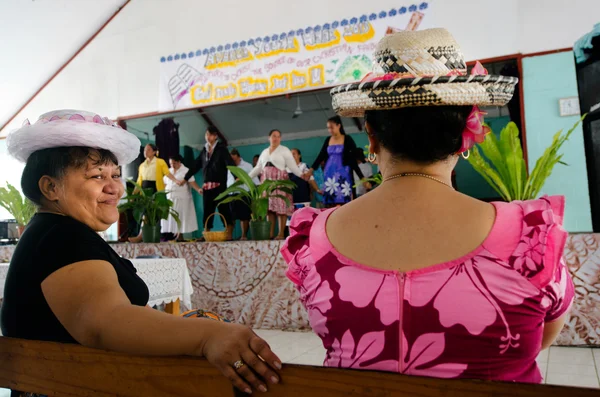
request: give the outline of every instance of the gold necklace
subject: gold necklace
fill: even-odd
[[[426,178],[435,181],[451,188],[454,189],[453,186],[439,179],[434,177],[427,174],[419,173],[402,173],[394,175],[393,175],[387,178],[385,178],[383,182],[386,182],[395,179],[403,177],[413,176]]]

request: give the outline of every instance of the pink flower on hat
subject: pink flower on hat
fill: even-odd
[[[473,106],[472,110],[467,119],[467,122],[462,134],[462,144],[459,153],[467,151],[475,145],[475,143],[483,143],[487,134],[491,131],[489,127],[484,124],[484,116],[486,113],[481,111],[477,106]]]

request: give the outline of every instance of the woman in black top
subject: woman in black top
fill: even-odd
[[[138,156],[139,140],[106,119],[89,112],[57,111],[42,116],[37,124],[25,126],[11,134],[7,140],[9,154],[26,163],[21,182],[24,195],[38,206],[38,212],[27,227],[14,252],[7,276],[0,318],[2,333],[8,337],[81,344],[89,347],[135,354],[158,355],[192,355],[205,357],[241,389],[250,392],[250,385],[259,390],[265,387],[264,379],[277,379],[280,362],[265,342],[245,326],[203,319],[189,319],[160,312],[147,307],[149,295],[147,286],[137,275],[132,263],[118,256],[97,233],[106,229],[118,220],[117,205],[124,192],[119,163],[125,164]]]
[[[353,139],[345,133],[340,116],[334,116],[327,120],[327,127],[331,136],[326,139],[318,156],[310,169],[311,173],[318,168],[321,163],[325,162],[324,173],[325,184],[323,189],[324,203],[326,207],[332,207],[344,204],[350,201],[356,195],[353,188],[354,184],[352,170],[363,180],[363,174],[355,160],[354,154],[357,147]],[[367,182],[364,186],[368,186]]]
[[[214,217],[208,218],[218,210],[222,214],[226,221],[228,226],[229,239],[231,239],[233,228],[233,220],[229,205],[220,206],[215,199],[227,189],[227,177],[228,171],[227,166],[236,166],[227,148],[227,143],[223,139],[219,141],[220,134],[217,128],[213,126],[209,126],[205,134],[206,143],[195,163],[189,170],[184,179],[186,182],[202,168],[203,174],[203,224],[206,225],[206,231],[210,231],[213,227],[213,221]]]

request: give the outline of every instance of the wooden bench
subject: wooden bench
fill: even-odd
[[[198,396],[215,397],[244,396],[245,394],[234,389],[228,381],[205,360],[189,357],[171,357],[165,358],[134,356],[91,349],[82,346],[24,340],[0,337],[0,388],[10,388],[54,396],[92,396],[179,397]],[[584,396],[600,396],[600,390],[539,385],[463,380],[448,380],[407,376],[389,373],[347,370],[291,365],[285,365],[282,374],[282,384],[271,386],[267,396],[301,397],[338,397],[357,396],[366,397],[407,396],[427,397],[442,396],[448,397],[495,396],[517,397]],[[254,392],[258,396],[264,393]]]

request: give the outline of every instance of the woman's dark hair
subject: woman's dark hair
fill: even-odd
[[[212,135],[216,135],[221,142],[225,145],[223,146],[228,146],[228,142],[224,135],[223,135],[217,127],[213,125],[209,125],[207,128],[207,132]]]
[[[241,157],[239,151],[235,148],[231,150],[230,155],[233,156]]]
[[[300,150],[301,149],[295,148],[291,149],[293,152],[294,150],[298,153],[300,161],[302,161],[302,154]]]
[[[365,163],[366,162],[366,158],[364,152],[364,150],[360,148],[356,148],[355,151],[355,159],[361,163]]]
[[[175,161],[183,163],[183,158],[180,154],[176,154],[169,157],[169,159]]]
[[[277,129],[272,129],[269,133],[269,135],[267,136],[271,137],[274,132],[279,132],[281,136],[281,131]]]
[[[429,107],[417,107],[386,110],[370,110],[365,113],[365,122],[369,124],[370,132],[379,142],[387,150],[396,158],[410,160],[418,163],[429,164],[447,159],[451,155],[456,153],[460,150],[462,143],[462,133],[466,125],[466,120],[472,110],[472,106],[433,106]]]
[[[342,135],[346,135],[342,122],[341,117],[336,115],[328,119],[327,121],[339,125],[340,132]]]
[[[21,185],[24,195],[35,204],[39,206],[41,205],[42,194],[39,188],[39,181],[44,176],[48,176],[59,180],[63,178],[69,169],[81,169],[87,167],[89,160],[95,166],[111,164],[118,165],[118,161],[115,155],[108,150],[83,147],[60,147],[39,150],[30,155],[23,171],[21,179]]]
[[[156,152],[158,151],[158,147],[154,144],[150,143],[148,143],[147,146],[150,146],[153,151]]]

